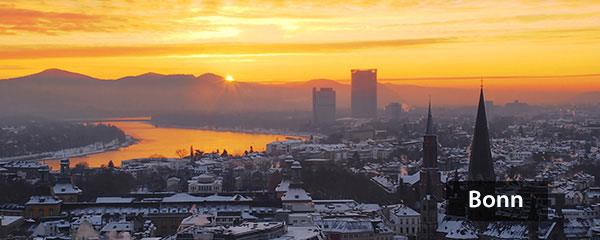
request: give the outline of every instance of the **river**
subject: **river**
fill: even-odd
[[[278,140],[284,140],[288,137],[294,137],[284,135],[252,133],[206,130],[177,128],[161,127],[156,127],[145,122],[139,122],[104,122],[104,124],[109,124],[114,125],[122,130],[128,135],[140,140],[135,144],[112,151],[103,152],[80,157],[76,157],[70,158],[71,167],[81,162],[86,162],[89,167],[98,167],[106,165],[111,159],[116,166],[121,166],[121,161],[131,159],[148,157],[155,154],[162,155],[166,157],[177,157],[176,149],[185,149],[188,153],[192,145],[194,149],[206,152],[212,152],[218,149],[221,153],[225,148],[229,154],[241,154],[252,146],[255,151],[264,151],[267,143]],[[55,160],[48,160],[42,161],[56,171],[59,167],[60,159]]]

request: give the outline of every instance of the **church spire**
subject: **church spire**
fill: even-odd
[[[495,177],[490,145],[487,120],[486,116],[485,103],[483,92],[483,87],[482,85],[480,92],[479,102],[475,125],[475,128],[473,137],[473,141],[470,148],[469,179],[471,181],[496,181]]]
[[[431,114],[431,100],[429,100],[428,113],[427,120],[426,133],[424,134],[428,135],[432,135],[434,134],[433,131],[432,112]]]
[[[422,160],[422,168],[420,172],[419,192],[424,196],[429,195],[434,195],[436,199],[442,199],[443,189],[440,179],[440,174],[437,162],[438,146],[437,137],[434,133],[433,128],[431,108],[431,102],[430,100],[426,131],[423,137],[422,153],[423,153]]]

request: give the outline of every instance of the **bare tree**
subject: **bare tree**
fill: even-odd
[[[177,152],[176,153],[179,158],[182,159],[188,156],[189,156],[189,154],[187,150],[185,149],[179,149],[175,151]]]

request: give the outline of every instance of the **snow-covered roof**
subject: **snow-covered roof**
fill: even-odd
[[[290,183],[290,181],[285,179],[281,181],[277,186],[275,190],[277,192],[285,192],[289,189]]]
[[[356,209],[365,212],[373,212],[381,210],[381,206],[378,204],[361,204],[357,206]]]
[[[412,185],[416,183],[420,180],[420,171],[418,171],[411,175],[404,176],[401,176],[403,183],[407,184]]]
[[[0,225],[3,227],[9,226],[10,225],[24,218],[21,216],[0,216]]]
[[[133,223],[131,222],[110,222],[102,228],[101,232],[109,232],[113,231],[118,232],[128,232],[133,231]]]
[[[132,203],[134,199],[135,198],[119,197],[97,197],[96,202],[97,203]]]
[[[365,220],[345,219],[325,219],[323,220],[316,220],[315,225],[319,227],[322,231],[327,232],[347,233],[370,232],[374,232],[373,223],[370,221]]]
[[[285,192],[281,199],[283,201],[312,201],[312,197],[303,189],[299,188],[291,188],[286,192]]]
[[[461,217],[451,216],[445,216],[442,221],[438,224],[437,232],[446,233],[446,238],[451,239],[479,239],[476,233],[476,229],[471,223],[471,222],[466,219]]]
[[[194,214],[183,219],[181,223],[180,224],[181,227],[190,226],[205,226],[209,224],[210,222],[211,215],[201,214]]]
[[[162,200],[163,203],[173,203],[196,202],[216,202],[239,201],[252,201],[252,199],[237,194],[233,196],[221,196],[217,194],[205,197],[199,197],[190,195],[186,193],[178,193],[168,197],[164,197]]]
[[[89,222],[91,225],[96,226],[100,226],[102,223],[102,215],[85,215],[76,219],[73,223],[73,225],[80,225],[85,221]]]
[[[53,190],[54,194],[60,195],[65,194],[78,194],[82,192],[82,190],[72,184],[68,183],[57,183],[57,184],[53,186]]]
[[[317,228],[313,226],[314,227],[304,227],[288,226],[287,231],[285,234],[278,238],[274,238],[274,240],[279,240],[300,239],[325,239],[319,234],[321,234],[320,230]]]
[[[38,205],[53,204],[57,204],[62,202],[62,200],[52,196],[31,196],[29,201],[25,204],[28,205]]]
[[[487,236],[494,239],[528,239],[528,224],[525,222],[490,222],[482,235]],[[552,229],[556,224],[553,222],[539,222],[538,229],[539,236],[537,237],[541,239],[546,239],[550,234]]]
[[[407,206],[402,204],[398,204],[398,206],[392,209],[391,212],[393,214],[397,216],[420,216],[420,214],[411,208]]]

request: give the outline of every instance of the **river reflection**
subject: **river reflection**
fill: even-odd
[[[225,148],[229,154],[240,154],[247,150],[249,150],[251,145],[255,151],[264,151],[267,143],[278,140],[284,140],[289,136],[282,135],[233,132],[159,127],[143,122],[106,122],[104,123],[114,125],[123,130],[126,134],[141,140],[136,144],[118,150],[88,155],[88,156],[70,158],[71,165],[73,166],[81,162],[87,162],[90,167],[99,167],[107,164],[111,159],[116,166],[120,166],[121,161],[130,159],[147,157],[157,154],[169,157],[177,157],[176,149],[186,149],[189,153],[190,145],[193,145],[195,149],[207,152],[212,152],[218,149],[221,153]],[[46,160],[45,163],[55,170],[60,168],[59,166],[60,160]]]

